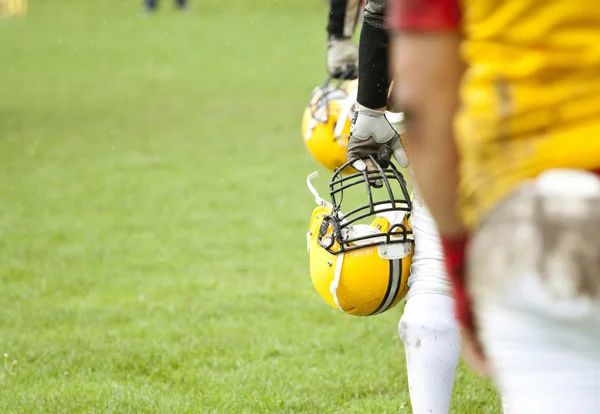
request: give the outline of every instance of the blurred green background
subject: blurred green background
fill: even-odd
[[[410,412],[402,346],[396,331],[401,306],[379,317],[361,319],[343,315],[326,305],[312,287],[308,273],[305,233],[314,203],[304,184],[306,175],[318,167],[303,148],[299,123],[312,89],[325,77],[326,4],[321,0],[265,0],[191,1],[189,12],[181,13],[164,0],[157,14],[145,15],[139,2],[112,0],[32,0],[25,18],[0,18],[0,355],[5,354],[0,374],[0,413],[174,412],[260,413],[264,412],[355,413]],[[461,367],[454,390],[453,413],[500,413],[497,395],[490,385]]]

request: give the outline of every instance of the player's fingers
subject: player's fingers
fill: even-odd
[[[328,67],[328,71],[330,75],[333,79],[344,79],[343,77],[344,75],[344,71],[342,67],[337,66],[335,67]]]
[[[377,169],[371,160],[366,160],[357,159],[352,163],[352,167],[361,172],[366,171],[371,171]],[[383,183],[380,178],[376,178],[380,174],[376,173],[369,173],[369,181],[372,186],[376,188],[382,187]]]
[[[389,167],[389,164],[391,160],[392,152],[391,148],[387,145],[383,144],[378,148],[377,157],[377,161],[382,168],[385,169]]]
[[[462,329],[463,353],[463,358],[470,366],[470,367],[480,375],[487,377],[491,374],[481,346],[479,342],[471,331],[466,329]]]
[[[379,188],[383,187],[383,182],[379,173],[379,170],[375,164],[371,159],[365,159],[364,162],[367,168],[366,169],[368,172],[368,176],[369,182],[372,187]]]
[[[408,157],[404,148],[402,142],[399,137],[395,137],[397,138],[392,139],[390,143],[394,158],[395,158],[399,166],[404,168],[408,167],[409,163]]]
[[[353,64],[354,63],[350,63],[345,65],[344,65],[342,69],[342,79],[347,80],[353,80],[357,78],[358,76],[357,65]]]
[[[359,159],[356,159],[352,164],[353,168],[357,169],[356,170],[361,172],[366,170],[367,169],[367,165],[366,164],[363,160]]]
[[[360,171],[364,171],[367,167],[365,163],[368,159],[369,155],[376,154],[376,149],[372,148],[370,140],[360,140],[353,136],[351,136],[347,147],[347,151],[346,155],[348,160],[357,163],[357,166],[353,166]],[[363,161],[364,167],[361,166],[363,165],[358,161]]]
[[[364,161],[367,167],[367,171],[374,171],[374,172],[378,171],[378,169],[374,162],[370,159],[365,159]]]

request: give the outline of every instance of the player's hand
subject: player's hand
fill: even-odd
[[[462,356],[466,363],[478,374],[485,377],[489,377],[491,373],[480,343],[475,333],[467,327],[461,324],[462,348]]]
[[[399,135],[387,119],[384,111],[369,109],[359,104],[352,121],[351,132],[347,148],[347,159],[353,162],[353,166],[357,171],[372,170],[377,170],[368,156],[375,158],[382,168],[387,168],[393,156],[401,167],[408,167],[408,159]],[[371,183],[377,187],[379,182],[375,181]]]
[[[333,78],[340,79],[354,79],[357,77],[358,59],[358,46],[349,38],[331,38],[328,43],[327,56],[327,67],[328,71]]]
[[[444,257],[444,261],[448,277],[452,285],[452,294],[454,298],[455,306],[455,314],[460,327],[462,340],[462,354],[464,359],[472,369],[483,376],[489,376],[490,372],[488,364],[482,347],[477,334],[477,328],[475,320],[475,316],[472,309],[472,302],[466,284],[467,252],[468,238],[467,234],[459,235],[455,235],[449,236],[439,235]]]

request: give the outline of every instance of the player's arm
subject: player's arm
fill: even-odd
[[[352,38],[356,28],[361,5],[361,0],[331,0],[330,9],[327,26],[328,39],[327,62],[327,67],[330,74],[335,77],[352,78],[356,77],[356,68],[358,65],[358,49]]]
[[[390,23],[395,33],[391,43],[392,69],[397,80],[396,97],[404,109],[409,134],[406,144],[415,176],[423,196],[437,223],[441,233],[450,237],[459,236],[465,232],[456,208],[458,177],[458,159],[453,136],[453,118],[459,102],[458,90],[464,67],[459,55],[460,34],[459,29],[459,14],[457,0],[391,0]]]
[[[474,368],[482,373],[486,371],[484,359],[477,341],[473,335],[474,323],[470,310],[469,295],[465,288],[464,274],[467,233],[457,210],[457,194],[459,179],[458,156],[453,134],[453,120],[459,104],[459,84],[465,68],[459,54],[460,34],[459,27],[460,15],[457,0],[393,0],[390,12],[390,24],[396,33],[391,41],[392,69],[398,83],[395,92],[405,111],[408,131],[407,147],[415,177],[424,199],[436,221],[440,234],[448,271],[453,284],[457,316],[462,325],[465,356]]]
[[[376,168],[366,159],[371,155],[385,166],[393,155],[399,164],[405,168],[408,164],[408,160],[398,134],[385,117],[385,112],[390,84],[388,73],[388,55],[389,37],[385,28],[385,18],[388,0],[369,0],[365,8],[364,19],[359,42],[359,80],[357,96],[358,105],[352,123],[351,134],[347,149],[347,159],[352,160],[365,160],[365,162],[356,161],[353,165],[359,170]],[[373,184],[377,186],[378,180],[374,178]]]
[[[346,39],[352,38],[356,28],[361,4],[361,0],[331,0],[330,5],[330,10],[327,27],[327,30],[329,38]]]
[[[389,37],[385,27],[385,18],[388,0],[369,0],[365,8],[363,25],[361,31],[359,43],[359,80],[357,102],[366,108],[384,110],[386,105],[390,83],[388,72],[388,52]]]

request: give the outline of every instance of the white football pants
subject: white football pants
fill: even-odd
[[[451,296],[451,287],[445,271],[443,255],[435,222],[414,185],[413,179],[413,209],[411,217],[411,223],[415,241],[415,252],[411,269],[411,275],[408,283],[410,288],[404,312],[399,324],[399,333],[405,348],[408,380],[412,408],[415,414],[446,414],[449,409],[456,370],[460,354],[461,338],[454,312],[454,301]]]
[[[534,181],[526,183],[488,215],[471,240],[469,248],[469,288],[472,296],[479,337],[492,370],[492,376],[514,414],[583,414],[600,413],[600,180],[592,174],[575,170],[551,170],[541,175]]]

